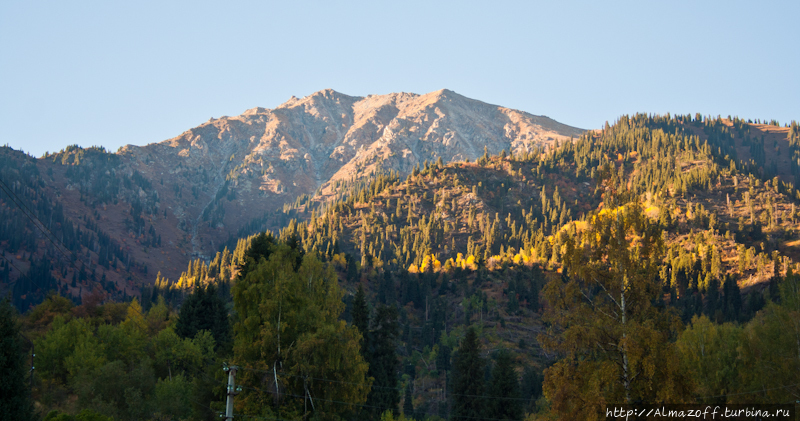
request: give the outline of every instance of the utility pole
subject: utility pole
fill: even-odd
[[[31,358],[30,379],[30,384],[31,402],[32,400],[32,392],[34,376],[34,372],[35,366],[34,368],[35,348],[33,342],[31,341]]]
[[[33,402],[32,393],[34,376],[34,372],[35,366],[34,368],[35,348],[34,343],[26,336],[20,333],[20,337],[21,336],[30,343],[31,347],[31,355],[30,378],[30,389],[29,393],[30,393],[31,402]]]
[[[241,386],[237,388],[235,385],[235,377],[239,366],[227,366],[227,363],[224,363],[223,367],[223,371],[228,372],[227,398],[226,403],[226,412],[225,417],[226,421],[232,421],[234,416],[233,413],[234,396],[238,394],[241,390]]]

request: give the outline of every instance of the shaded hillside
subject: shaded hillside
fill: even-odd
[[[134,182],[126,175],[113,173],[119,159],[101,149],[93,148],[85,150],[69,149],[59,156],[65,160],[88,158],[92,163],[77,168],[105,175],[95,178],[95,184],[84,189],[70,188],[62,192],[51,187],[57,177],[71,179],[81,176],[69,166],[66,171],[55,171],[50,167],[45,171],[40,171],[40,161],[8,148],[0,148],[0,175],[3,193],[0,208],[3,222],[0,226],[0,244],[2,248],[2,289],[12,288],[12,299],[17,307],[24,309],[41,301],[51,289],[62,295],[79,298],[95,289],[106,290],[121,298],[127,293],[134,293],[132,279],[147,277],[147,266],[131,256],[130,246],[106,225],[97,211],[77,214],[75,208],[87,206],[86,202],[92,201],[90,209],[100,206],[111,213],[116,210],[120,219],[127,218],[123,210],[129,206],[119,206],[120,197],[130,197]],[[131,229],[141,233],[141,240],[148,246],[157,246],[159,236],[152,230],[144,231],[144,223],[128,217],[125,222]],[[141,201],[131,200],[135,204],[141,208]]]

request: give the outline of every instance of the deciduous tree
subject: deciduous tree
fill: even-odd
[[[685,399],[685,381],[677,369],[676,355],[670,341],[680,326],[678,317],[673,312],[664,309],[658,272],[663,254],[661,228],[645,217],[637,202],[611,210],[604,210],[592,217],[588,229],[567,240],[563,247],[566,278],[551,281],[544,290],[549,307],[544,318],[553,326],[549,335],[541,335],[540,340],[550,350],[559,354],[562,358],[545,372],[544,392],[560,419],[600,419],[606,403],[678,403]]]
[[[238,381],[248,388],[236,399],[239,410],[249,414],[270,416],[276,412],[289,417],[302,417],[305,402],[314,401],[307,409],[314,410],[320,419],[341,416],[365,402],[372,381],[366,377],[368,366],[359,352],[359,334],[356,328],[339,319],[344,307],[337,277],[332,267],[323,265],[313,254],[305,255],[296,267],[298,252],[285,245],[276,245],[267,259],[262,257],[249,273],[235,284],[232,290],[237,321],[234,327],[235,336],[234,353],[236,362],[251,369],[239,371]]]

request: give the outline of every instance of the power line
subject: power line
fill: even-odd
[[[384,410],[393,410],[394,408],[379,406],[363,404],[357,404],[352,402],[348,402],[321,398],[318,397],[313,400],[333,403],[346,405],[351,406],[356,406],[364,408],[370,408]],[[463,418],[479,420],[490,421],[509,421],[506,419],[500,419],[484,417],[478,417],[460,416]],[[273,394],[273,392],[266,391],[256,388],[248,386],[241,386],[246,389],[250,389],[261,393],[268,394]],[[300,398],[305,398],[305,396],[296,395],[288,393],[282,393],[283,395],[291,397]]]
[[[79,269],[75,265],[69,258],[63,250],[69,252],[76,260],[80,260],[86,267],[86,262],[71,250],[48,229],[24,203],[0,178],[0,187],[9,197],[12,201],[33,224],[42,232],[46,239],[50,241],[65,257],[70,266],[76,271]],[[41,284],[30,278],[30,280],[40,288],[45,289]],[[147,317],[141,312],[134,308],[137,313],[144,318]],[[52,240],[54,239],[61,244],[62,249]],[[10,262],[22,275],[22,271]],[[93,279],[92,281],[99,284],[99,280]],[[46,234],[50,233],[52,239]]]
[[[71,254],[75,260],[80,260],[85,268],[88,264],[70,249],[50,231],[11,189],[0,179],[0,190],[2,190],[8,195],[11,200],[34,225],[41,231],[44,236],[59,252],[63,254],[67,262],[76,273],[79,269],[64,251],[65,250]],[[44,291],[44,287],[32,278],[29,279]],[[99,280],[92,279],[93,282],[99,284]],[[60,248],[53,240],[60,242]],[[91,260],[88,265],[91,266]],[[138,313],[144,317],[141,312]],[[47,233],[51,234],[48,237]]]
[[[448,393],[448,396],[453,396],[477,398],[487,398],[505,400],[518,400],[528,402],[530,399],[509,397],[498,397],[483,395],[473,395]],[[369,386],[368,384],[364,383],[349,382],[345,381],[307,376],[306,378],[316,380],[328,382],[354,385]],[[389,386],[378,386],[372,385],[369,387],[393,390],[403,392],[404,388],[393,387]],[[272,370],[267,370],[255,369],[239,365],[239,368],[245,370],[250,371],[272,373]],[[301,378],[305,376],[295,375],[283,372],[280,372],[281,375]]]
[[[746,392],[732,393],[714,396],[709,396],[698,398],[701,399],[710,399],[723,397],[743,395],[752,394],[762,393],[764,392],[782,389],[787,389],[793,387],[800,386],[800,383],[796,383],[789,385],[776,387],[767,389],[763,389]]]
[[[65,250],[71,254],[75,260],[80,260],[86,266],[91,266],[91,261],[87,264],[81,257],[76,254],[52,233],[24,203],[0,178],[0,188],[11,198],[13,203],[19,208],[44,235],[46,239],[52,243],[63,255],[69,262],[69,258],[64,251]],[[77,268],[70,260],[70,263],[73,269],[77,270]],[[60,243],[60,247],[52,240],[54,239]],[[47,235],[49,232],[50,236]]]
[[[316,400],[326,402],[351,406],[356,406],[364,408],[370,408],[382,410],[389,410],[394,408],[376,406],[321,398],[317,397]],[[312,377],[308,377],[306,378],[333,383],[348,384],[355,385],[368,386],[367,384],[341,381],[337,380]],[[503,420],[491,418],[471,417],[465,417],[471,419],[491,421],[503,421]],[[402,391],[402,388],[368,385],[375,388],[393,389],[392,390]],[[129,305],[128,308],[132,309],[142,317],[147,318],[144,314],[136,308]],[[271,393],[256,388],[245,386],[241,386],[244,388],[254,390],[263,393]],[[481,397],[486,398],[486,396],[468,395],[450,394],[450,396]],[[307,397],[285,393],[283,395],[291,397],[304,399]],[[237,415],[241,416],[264,419],[281,420],[274,418],[256,417],[240,414]],[[45,234],[46,238],[68,258],[64,252]],[[241,367],[245,370],[254,371],[266,372],[266,370],[252,369],[253,368]],[[200,404],[202,408],[207,408],[213,411],[211,407],[192,399],[196,403]],[[503,399],[528,400],[521,398],[507,398],[499,397],[496,399]],[[62,246],[74,256],[76,255],[62,243]],[[40,220],[41,227],[34,222],[35,225],[41,230],[42,228],[46,229]],[[285,373],[280,373],[283,375],[287,375],[293,377],[301,377],[303,376],[292,375]],[[204,377],[209,378],[204,372],[200,372]],[[33,222],[30,215],[26,214],[31,221]],[[78,269],[70,262],[74,269]],[[34,214],[33,218],[37,219]],[[60,241],[56,237],[56,241]],[[41,286],[40,284],[36,283],[37,285]],[[9,261],[9,263],[14,264]]]
[[[3,255],[2,257],[9,263],[19,272],[21,278],[25,274],[15,265],[7,258]],[[41,289],[46,291],[46,288],[44,287],[32,277],[29,277],[28,280],[33,283]],[[74,266],[72,267],[77,270]]]
[[[24,276],[23,273],[10,259],[6,258],[5,253],[3,252],[1,253],[0,254],[5,260],[18,271],[19,275],[18,279],[16,280],[18,281]],[[13,298],[13,288],[9,288],[8,294],[8,298],[9,297]],[[9,286],[10,284],[10,276],[9,278]]]
[[[59,252],[63,254],[67,261],[74,270],[78,270],[64,250],[67,250],[77,261],[79,257],[61,242],[22,201],[1,179],[0,181],[0,189],[6,193],[12,201],[33,224],[36,227],[41,231],[43,235]],[[62,245],[58,246],[53,240],[54,239]],[[37,285],[42,286],[37,283]]]
[[[0,188],[11,198],[12,202],[20,208],[25,216],[44,234],[45,238],[51,242],[57,250],[63,254],[65,258],[70,259],[66,254],[47,234],[48,232],[54,239],[59,240],[55,236],[35,215],[9,187],[0,179]],[[62,246],[76,257],[66,246],[65,247],[62,242]],[[33,221],[35,217],[36,221]]]
[[[241,417],[258,419],[276,421],[288,421],[284,418],[265,417],[263,416],[256,416],[241,414],[234,414],[234,417]]]
[[[78,269],[66,254],[63,250],[67,251],[77,260],[81,260],[85,267],[86,263],[83,260],[59,240],[36,216],[8,186],[0,178],[0,188],[11,198],[13,203],[27,216],[35,226],[41,230],[45,237],[47,239],[63,254],[72,268],[77,272]],[[33,279],[31,277],[31,281],[44,290],[44,287]],[[134,311],[144,318],[147,317],[141,312],[134,308]],[[53,240],[54,239],[60,243],[63,251]],[[14,264],[10,262],[22,275],[22,273]],[[49,232],[53,239],[52,240],[47,234]],[[92,281],[99,283],[96,279]],[[128,308],[131,308],[129,304]]]
[[[23,274],[23,273],[12,261],[5,257],[5,253],[2,253],[2,257],[18,271],[21,277]]]

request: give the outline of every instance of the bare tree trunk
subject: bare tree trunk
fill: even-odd
[[[627,282],[626,276],[623,280],[621,291],[621,300],[620,304],[621,310],[622,327],[623,331],[622,337],[623,341],[622,351],[623,363],[623,385],[625,389],[625,393],[626,403],[630,405],[631,403],[630,388],[630,381],[627,350],[626,337],[626,309],[625,286]]]

